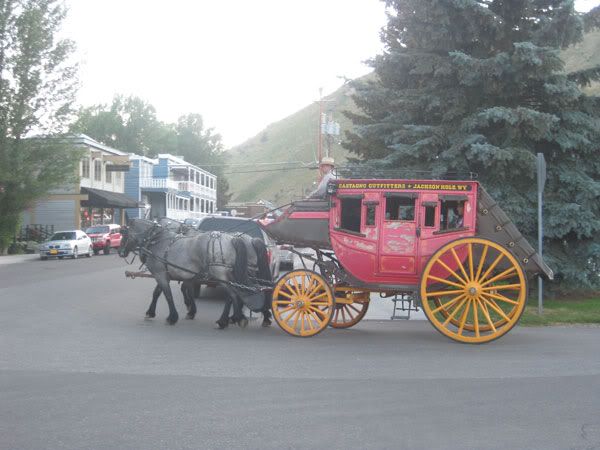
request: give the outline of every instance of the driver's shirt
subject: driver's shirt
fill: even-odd
[[[327,188],[329,181],[337,179],[337,174],[336,176],[334,169],[323,176],[316,190],[311,193],[307,198],[323,198],[326,196]]]

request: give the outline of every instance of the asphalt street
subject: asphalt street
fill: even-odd
[[[223,306],[216,290],[206,289],[198,302],[198,318],[186,321],[181,293],[175,294],[181,320],[174,326],[165,325],[166,303],[160,299],[157,319],[143,319],[153,287],[152,279],[125,280],[124,271],[133,268],[113,254],[89,259],[53,261],[26,259],[0,265],[0,449],[276,449],[286,448],[369,449],[600,449],[600,327],[515,328],[508,335],[487,345],[476,346],[454,343],[435,331],[427,321],[395,321],[365,320],[350,330],[326,330],[314,338],[301,339],[288,336],[275,325],[265,330],[254,320],[247,329],[234,327],[221,331],[212,328]]]

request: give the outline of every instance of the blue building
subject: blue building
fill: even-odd
[[[130,169],[125,176],[125,194],[146,207],[126,210],[128,218],[157,218],[166,217],[181,221],[188,218],[198,218],[216,212],[216,191],[217,179],[215,175],[189,163],[179,157],[168,154],[159,154],[157,158],[153,159],[142,156],[130,154]]]

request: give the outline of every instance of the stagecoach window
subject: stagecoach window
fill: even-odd
[[[371,226],[375,225],[375,223],[376,205],[370,204],[366,206],[366,212],[365,225],[367,226]]]
[[[386,211],[385,216],[386,220],[393,220],[412,221],[414,220],[415,204],[415,198],[399,197],[386,197]]]
[[[359,198],[342,198],[341,201],[341,221],[340,228],[346,230],[356,232],[360,232],[360,224],[362,200]]]
[[[450,230],[464,227],[464,209],[465,201],[451,200],[442,200],[441,204],[440,229],[443,230]]]
[[[435,225],[435,216],[436,206],[425,206],[425,215],[424,226],[427,227],[434,227]]]

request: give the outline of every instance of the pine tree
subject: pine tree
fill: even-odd
[[[387,0],[388,22],[381,35],[386,51],[371,61],[376,75],[374,80],[356,83],[355,101],[362,114],[348,114],[356,125],[355,132],[348,135],[345,146],[364,160],[376,160],[375,166],[432,171],[433,175],[442,178],[454,173],[474,172],[523,233],[534,241],[537,234],[535,153],[542,152],[548,164],[548,179],[545,192],[545,259],[557,272],[559,284],[592,287],[600,284],[600,99],[583,95],[580,86],[600,78],[600,67],[573,74],[566,74],[559,50],[582,40],[584,20],[575,10],[571,0]],[[594,20],[587,20],[585,26],[594,27]]]
[[[71,107],[76,90],[76,65],[70,63],[69,58],[74,47],[72,41],[56,39],[56,35],[66,15],[66,11],[62,3],[56,0],[0,0],[0,252],[2,252],[18,227],[21,212],[51,190],[67,182],[76,180],[79,154],[55,139],[45,140],[25,139],[32,134],[53,133],[62,131],[70,117]]]

